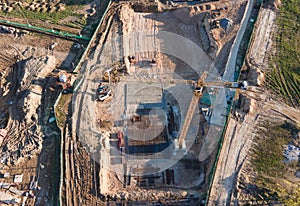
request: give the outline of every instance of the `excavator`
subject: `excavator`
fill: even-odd
[[[115,82],[119,82],[120,80],[120,76],[118,74],[119,72],[123,72],[123,74],[126,69],[125,64],[119,63],[117,63],[113,65],[112,68],[109,69],[104,71],[103,76],[103,80],[109,82],[107,81]]]
[[[109,69],[105,71],[104,70],[103,79],[103,80],[108,82],[109,81],[114,82],[118,82],[120,81],[120,77],[116,75],[118,71],[116,67],[111,68],[113,69]]]
[[[204,87],[226,88],[230,88],[246,90],[248,89],[248,85],[246,81],[240,82],[231,82],[225,81],[220,78],[219,78],[215,81],[208,82],[204,81],[209,73],[205,71],[194,85],[194,94],[193,96],[187,112],[186,117],[181,130],[178,140],[178,145],[180,149],[182,149],[184,140],[185,140],[189,127],[195,111],[198,106],[198,102],[199,100],[202,96]]]

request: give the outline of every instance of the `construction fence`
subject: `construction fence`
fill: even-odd
[[[91,39],[91,38],[84,36],[79,36],[74,34],[66,33],[68,32],[59,31],[52,29],[48,29],[35,26],[28,24],[24,24],[10,21],[6,20],[0,20],[0,24],[2,24],[7,26],[11,26],[31,31],[40,32],[49,34],[59,36],[66,38],[78,39],[83,40],[90,41]]]

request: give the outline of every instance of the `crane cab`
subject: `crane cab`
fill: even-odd
[[[200,95],[201,96],[203,91],[203,87],[195,87],[194,90],[194,95],[199,96]]]

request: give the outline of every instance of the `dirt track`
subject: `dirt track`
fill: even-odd
[[[73,104],[71,109],[74,115],[73,119],[63,133],[66,139],[63,150],[65,162],[64,175],[65,179],[62,190],[62,202],[68,205],[76,206],[77,205],[101,205],[99,190],[99,179],[98,177],[99,165],[94,159],[99,160],[99,151],[97,156],[92,156],[97,152],[97,148],[99,143],[98,138],[98,124],[95,115],[94,105],[95,101],[94,90],[97,86],[99,82],[94,80],[98,78],[89,76],[89,74],[95,68],[99,55],[102,51],[101,48],[107,34],[106,29],[110,27],[114,16],[112,8],[103,20],[104,23],[100,30],[103,34],[98,43],[90,54],[90,60],[86,61],[83,65],[82,73],[85,74],[82,78],[86,78],[81,86],[79,91],[73,96],[71,101],[77,101],[76,107]],[[77,115],[82,115],[88,117],[87,119],[78,119]],[[88,135],[83,135],[82,133],[88,131],[91,133]],[[110,58],[106,58],[107,64],[110,64]],[[79,130],[80,127],[83,130]]]
[[[276,17],[276,13],[270,9],[266,9],[262,8],[259,15],[258,20],[256,20],[260,22],[254,32],[257,34],[253,40],[252,40],[250,56],[249,61],[252,65],[260,68],[261,69],[268,69],[267,67],[268,59],[266,55],[266,52],[271,53],[272,44],[271,33],[274,32],[274,22]]]
[[[242,121],[235,118],[231,117],[225,134],[224,141],[217,166],[210,197],[209,198],[209,205],[224,205],[237,204],[241,201],[237,195],[237,182],[239,176],[243,170],[243,165],[248,161],[247,157],[249,149],[255,137],[255,128],[258,123],[272,117],[291,120],[299,125],[300,121],[300,111],[273,100],[269,93],[260,89],[255,92],[245,94],[255,101],[253,111],[253,112],[245,116],[245,117]],[[262,9],[258,19],[257,25],[260,25],[254,30],[255,34],[247,58],[249,61],[250,65],[263,70],[268,69],[266,65],[268,61],[266,54],[271,48],[271,32],[274,24],[275,12],[268,9]],[[256,82],[255,78],[258,78],[257,74],[255,75],[250,75],[250,81]],[[261,94],[261,90],[265,93]]]

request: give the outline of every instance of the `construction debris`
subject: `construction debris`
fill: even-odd
[[[57,153],[56,153],[60,135],[53,123],[48,123],[48,119],[54,116],[52,108],[58,95],[62,88],[57,82],[57,77],[54,71],[58,65],[63,67],[70,66],[76,55],[69,51],[72,47],[72,42],[67,41],[46,36],[43,37],[31,35],[25,36],[17,36],[7,33],[1,32],[0,70],[0,102],[1,106],[0,111],[0,139],[1,143],[0,152],[1,178],[2,185],[1,191],[0,204],[27,205],[41,205],[38,201],[43,201],[43,205],[50,194],[56,195],[53,191],[57,190],[57,186],[55,182],[57,178],[53,172],[53,168],[48,166],[50,161],[53,166],[57,164]],[[49,46],[52,42],[56,42],[54,51],[49,52]],[[38,162],[42,162],[45,167],[43,170],[39,168]],[[51,182],[45,178],[46,176],[55,181]]]

